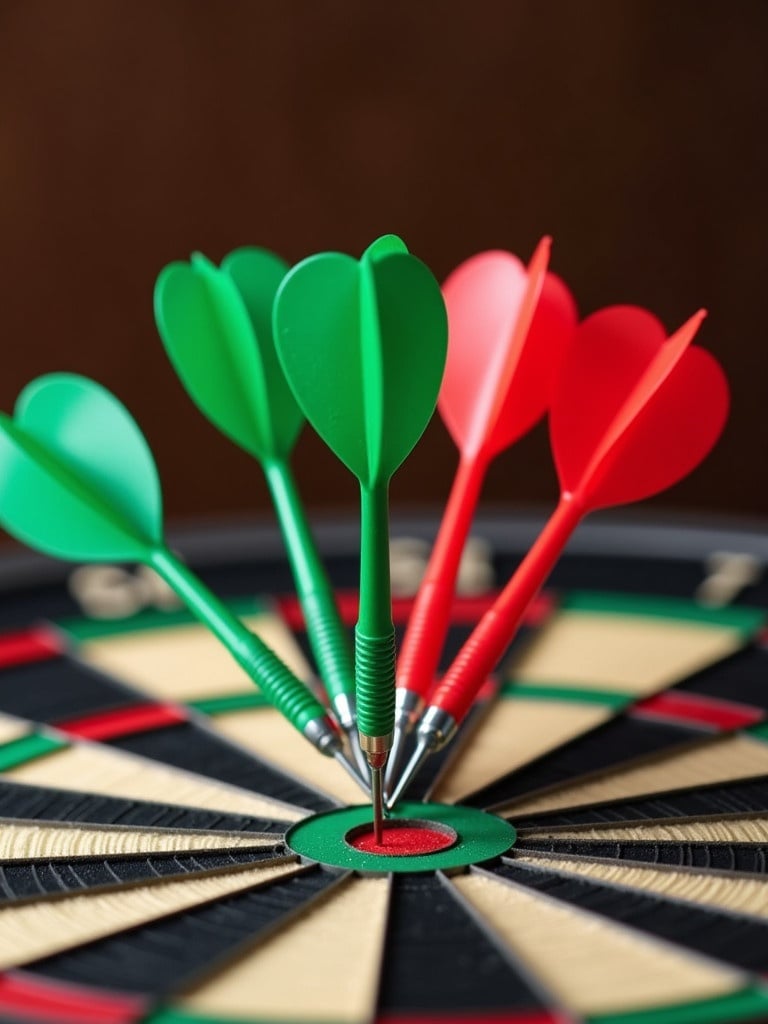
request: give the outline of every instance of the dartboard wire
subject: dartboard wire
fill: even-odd
[[[656,933],[642,926],[611,916],[600,906],[588,907],[528,884],[523,877],[510,878],[496,873],[491,869],[481,865],[470,868],[470,875],[484,877],[497,884],[525,894],[541,904],[569,911],[575,915],[576,920],[604,922],[619,935],[623,933],[630,938],[636,937],[663,953],[665,949],[713,971],[730,975],[739,982],[739,987],[729,994],[737,996],[741,993],[757,991],[762,994],[762,1012],[768,1008],[768,991],[764,986],[764,972],[747,969],[725,959],[710,955],[665,935]],[[615,892],[620,897],[622,892],[631,895],[647,895],[629,887],[603,885],[599,888],[605,892]],[[703,909],[698,905],[687,901],[662,899],[661,902],[676,904],[683,911],[687,908]],[[544,863],[540,869],[526,864],[521,866],[524,874],[550,870]],[[634,1012],[630,1008],[607,1013],[610,1020]],[[589,1021],[599,1021],[602,1014],[588,1013]],[[645,1010],[669,1010],[670,1005],[660,1005]],[[725,914],[735,921],[744,920],[742,915]],[[567,872],[555,872],[566,880],[569,876]],[[704,1020],[714,1019],[705,1015]],[[762,926],[766,921],[757,921]]]
[[[457,887],[451,884],[451,874],[440,871],[437,875],[445,890],[456,903],[484,934],[486,938],[539,998],[547,1009],[556,1019],[552,1024],[569,1024],[580,1019],[565,1004],[551,987],[547,985],[521,956],[507,944],[479,909],[473,905]]]

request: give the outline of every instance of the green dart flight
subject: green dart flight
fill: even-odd
[[[388,497],[389,480],[422,434],[434,410],[443,372],[447,347],[447,318],[439,285],[425,265],[409,253],[398,237],[389,235],[374,242],[359,260],[337,253],[320,254],[303,261],[288,274],[279,288],[274,308],[275,342],[285,375],[305,416],[334,453],[359,479],[361,490],[360,610],[356,631],[356,690],[360,741],[372,770],[377,834],[381,831],[381,775],[392,740],[395,692],[395,645],[390,596]]]
[[[339,740],[319,701],[271,650],[239,621],[166,546],[163,536],[162,498],[157,471],[150,449],[132,416],[109,391],[85,377],[54,373],[31,382],[20,395],[12,418],[0,412],[0,523],[11,535],[49,555],[75,561],[141,561],[155,570],[222,643],[272,704],[322,752],[336,757],[344,763]]]
[[[244,248],[227,255],[220,269],[198,253],[188,262],[169,264],[159,275],[155,290],[155,313],[158,329],[168,355],[193,402],[218,429],[260,462],[264,471],[285,542],[314,657],[340,725],[350,735],[351,749],[359,755],[354,697],[354,672],[351,646],[301,504],[289,459],[305,420],[286,381],[275,350],[272,326],[274,297],[289,268],[280,257],[259,248]]]

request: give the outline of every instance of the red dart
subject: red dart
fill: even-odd
[[[725,424],[729,403],[727,382],[719,363],[705,350],[690,345],[706,313],[699,311],[669,339],[659,320],[640,308],[619,305],[594,313],[577,328],[561,369],[552,402],[550,417],[550,437],[561,490],[559,504],[532,548],[490,610],[482,618],[435,691],[418,728],[419,744],[391,800],[401,795],[426,757],[451,739],[483,683],[511,642],[528,605],[534,598],[581,518],[595,509],[636,501],[664,490],[692,471],[713,447]]]
[[[554,375],[576,324],[576,306],[567,288],[556,276],[546,273],[552,239],[542,238],[527,269],[514,255],[501,251],[484,252],[466,260],[448,278],[442,288],[449,320],[448,357],[437,407],[459,450],[460,461],[436,540],[404,637],[398,661],[396,731],[388,767],[388,782],[395,776],[404,739],[421,712],[434,680],[448,627],[460,561],[486,471],[493,458],[525,434],[545,415],[550,403]]]

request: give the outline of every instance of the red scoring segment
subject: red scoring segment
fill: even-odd
[[[457,838],[454,832],[412,823],[385,822],[383,832],[383,842],[378,844],[372,827],[364,831],[358,832],[346,841],[359,852],[389,856],[417,856],[433,853],[449,848],[455,843]]]
[[[63,644],[54,632],[43,627],[37,627],[29,630],[7,633],[0,635],[0,668],[3,668],[50,659],[62,653],[64,648]]]

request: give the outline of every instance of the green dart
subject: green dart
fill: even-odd
[[[440,289],[428,268],[410,253],[396,236],[387,236],[374,242],[359,260],[337,253],[318,254],[300,263],[285,278],[274,301],[275,341],[285,375],[305,416],[330,448],[359,479],[361,490],[360,610],[356,631],[356,690],[360,741],[372,770],[376,834],[381,834],[381,775],[392,742],[395,692],[395,644],[390,595],[388,497],[389,480],[422,434],[435,408],[447,350],[447,320]]]
[[[189,395],[204,415],[223,433],[260,462],[264,471],[285,543],[313,654],[340,726],[346,731],[364,777],[369,773],[357,740],[353,659],[348,637],[339,615],[333,592],[313,539],[290,467],[290,456],[305,420],[285,379],[275,349],[272,330],[272,311],[275,296],[289,266],[274,254],[254,247],[231,252],[220,269],[198,253],[188,263],[178,262],[163,268],[155,287],[155,317],[167,353]]]
[[[337,758],[347,767],[338,737],[318,700],[272,651],[240,622],[167,547],[163,539],[162,500],[157,470],[150,450],[133,417],[109,391],[89,379],[69,374],[49,374],[30,383],[19,396],[13,418],[0,413],[0,523],[11,535],[49,555],[74,561],[141,562],[153,568],[221,642],[269,700],[319,751]]]

